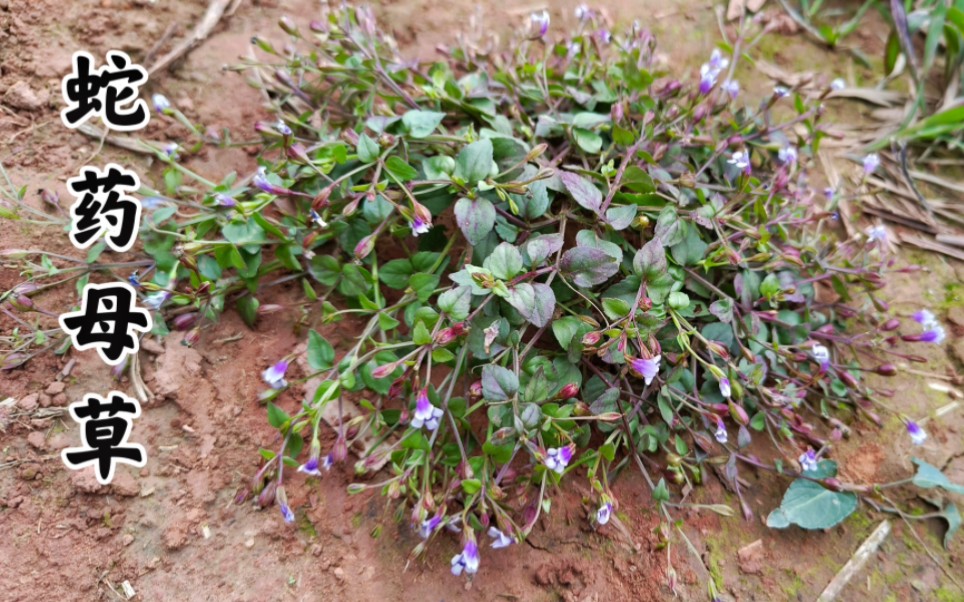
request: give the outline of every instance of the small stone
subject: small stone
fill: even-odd
[[[133,535],[128,533],[124,535],[121,539],[121,543],[124,547],[128,546],[134,542],[135,538]]]
[[[18,401],[18,405],[23,411],[30,412],[34,411],[39,405],[39,394],[35,393],[26,396],[22,398]]]
[[[111,485],[114,493],[123,497],[132,497],[137,496],[140,492],[140,488],[131,474],[127,471],[117,469],[115,472]]]
[[[46,448],[46,439],[44,433],[40,431],[32,431],[27,437],[27,443],[31,446],[38,450],[42,450]]]
[[[254,547],[255,542],[253,538],[249,538],[245,540],[244,545],[246,548],[250,549]]]
[[[69,403],[68,396],[64,393],[60,393],[52,398],[52,405],[59,407],[66,407]]]
[[[14,108],[29,111],[33,111],[41,109],[48,102],[49,94],[43,90],[38,93],[31,89],[25,81],[21,80],[13,84],[3,96],[4,103]]]
[[[80,470],[71,471],[71,485],[78,491],[84,493],[95,493],[101,490],[104,486],[99,483],[94,472],[94,468],[90,466]]]
[[[334,575],[339,581],[344,582],[346,578],[345,571],[340,567],[336,567],[332,570]]]
[[[45,393],[52,396],[56,396],[64,391],[66,387],[65,383],[61,381],[55,381],[50,383],[46,389]]]
[[[762,574],[764,561],[764,551],[762,539],[759,539],[741,548],[738,552],[739,566],[740,571],[746,574]]]
[[[45,408],[50,406],[52,400],[50,396],[45,394],[39,394],[39,402],[40,406]]]

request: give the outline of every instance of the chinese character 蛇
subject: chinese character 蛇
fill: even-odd
[[[76,247],[82,249],[90,246],[105,232],[105,243],[114,251],[125,252],[133,246],[140,220],[141,204],[136,198],[126,195],[139,189],[140,183],[136,173],[124,169],[116,164],[110,163],[104,172],[88,165],[81,170],[81,175],[67,180],[67,187],[78,200],[70,207],[71,225],[69,238]]]
[[[109,129],[124,131],[137,130],[147,125],[150,117],[146,101],[137,98],[139,86],[147,81],[148,75],[143,67],[133,64],[129,56],[121,51],[108,51],[107,62],[98,69],[93,69],[94,59],[88,52],[78,51],[73,54],[73,72],[62,79],[62,93],[69,106],[61,111],[62,121],[67,128],[77,128],[93,116],[100,116]]]
[[[83,291],[80,311],[62,314],[59,318],[60,327],[71,336],[74,346],[79,350],[94,348],[107,364],[114,366],[123,362],[125,353],[136,353],[140,347],[138,337],[133,335],[132,331],[148,332],[152,327],[151,315],[144,309],[135,307],[136,296],[132,287],[125,283],[87,284]]]
[[[82,425],[81,437],[82,447],[65,449],[60,453],[64,462],[69,468],[76,470],[95,463],[97,480],[102,484],[109,484],[113,477],[116,463],[122,462],[138,467],[143,467],[146,463],[146,454],[143,446],[136,444],[127,444],[133,419],[140,416],[141,411],[137,400],[129,397],[118,391],[111,391],[108,395],[110,402],[106,403],[105,398],[95,394],[87,394],[83,401],[74,403],[68,407],[73,419]]]

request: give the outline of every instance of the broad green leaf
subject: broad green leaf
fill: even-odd
[[[432,134],[445,117],[445,113],[421,110],[410,110],[402,116],[402,122],[408,131],[410,136],[414,138],[423,138]]]
[[[598,214],[600,210],[603,198],[601,193],[591,181],[577,174],[570,172],[560,171],[558,175],[566,189],[575,201],[584,208]]]
[[[559,262],[560,269],[569,275],[576,286],[588,288],[602,283],[606,281],[618,272],[619,266],[615,259],[600,249],[585,247],[575,247],[565,252]]]
[[[923,489],[930,489],[936,487],[942,488],[946,491],[964,495],[964,486],[960,485],[954,483],[936,467],[922,460],[916,458],[912,458],[912,462],[918,465],[918,470],[912,480],[913,484]]]
[[[458,286],[440,294],[437,302],[439,309],[456,321],[461,321],[466,319],[470,311],[471,305],[471,288],[464,286]]]
[[[556,301],[554,293],[550,287],[542,283],[520,283],[510,288],[506,300],[525,318],[534,325],[540,328],[548,324],[554,311]]]
[[[858,499],[853,492],[834,492],[813,481],[798,478],[789,487],[779,508],[775,509],[767,518],[767,527],[782,529],[794,524],[809,530],[827,529],[840,523],[856,510]]]
[[[314,371],[318,371],[331,368],[334,364],[335,356],[335,352],[332,346],[324,337],[314,330],[310,330],[308,339],[307,358],[309,367]]]
[[[387,172],[401,182],[406,182],[414,179],[419,176],[417,171],[405,161],[396,155],[392,155],[385,162],[384,166]]]
[[[483,262],[483,267],[491,272],[495,277],[505,281],[510,280],[522,271],[523,265],[523,260],[520,252],[515,246],[504,242],[499,244]]]
[[[364,133],[360,134],[356,151],[360,160],[364,163],[372,163],[376,161],[380,154],[380,149],[377,143]]]
[[[473,200],[463,197],[458,200],[455,205],[455,214],[457,224],[470,245],[477,246],[484,241],[495,225],[496,213],[494,205],[487,199],[479,197]]]
[[[456,159],[455,175],[459,177],[473,187],[477,182],[488,178],[491,170],[493,159],[493,148],[491,140],[483,139],[468,145],[462,149]]]
[[[501,401],[508,400],[518,392],[519,386],[519,381],[517,375],[506,368],[493,364],[488,364],[483,367],[482,372],[482,379],[483,396],[486,400],[493,401]]]

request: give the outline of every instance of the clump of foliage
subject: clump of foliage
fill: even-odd
[[[826,458],[845,426],[839,417],[878,418],[888,408],[864,378],[867,371],[892,377],[896,360],[923,361],[893,348],[901,341],[941,342],[944,330],[929,313],[904,326],[878,294],[896,268],[881,231],[838,241],[834,205],[847,191],[815,191],[807,170],[821,139],[821,99],[778,88],[759,103],[744,102],[734,76],[740,45],[721,44],[690,84],[657,63],[654,38],[638,27],[612,35],[588,9],[574,35],[555,39],[541,14],[508,54],[463,45],[447,59],[427,66],[404,62],[365,9],[336,11],[305,30],[283,20],[290,41],[283,50],[255,38],[266,59],[243,67],[272,100],[278,122],[259,124],[264,146],[258,173],[211,183],[178,162],[190,149],[154,149],[169,166],[141,236],[154,272],[134,278],[156,310],[157,327],[187,331],[186,342],[202,341],[205,328],[232,304],[249,323],[282,307],[260,303],[268,285],[299,281],[307,308],[330,324],[348,317],[364,322],[353,345],[341,357],[316,329],[308,334],[306,379],[322,377],[323,384],[291,412],[274,403],[289,384],[291,355],[264,370],[268,419],[280,434],[278,449],[261,451],[266,463],[253,479],[251,492],[263,506],[277,502],[286,521],[296,517],[283,485],[296,471],[317,477],[366,437],[377,441],[354,467],[361,474],[385,465],[390,476],[378,484],[353,483],[351,492],[377,488],[400,505],[426,543],[447,529],[461,533],[463,551],[451,560],[454,573],[479,569],[479,536],[488,533],[495,548],[522,541],[551,507],[554,488],[575,477],[589,481],[588,517],[598,527],[619,521],[609,475],[628,466],[645,477],[671,536],[673,509],[688,505],[731,515],[727,505],[693,506],[686,499],[714,471],[735,490],[747,519],[753,514],[741,491],[740,470],[766,468],[797,479],[769,523],[823,529],[844,519],[873,488],[836,479],[836,464]],[[203,144],[206,134],[164,100],[161,113],[187,122]],[[754,443],[783,459],[769,466],[746,448]],[[337,443],[322,451],[321,433],[331,415]],[[342,422],[341,402],[355,400],[362,415]],[[916,442],[926,436],[920,426],[902,416]]]

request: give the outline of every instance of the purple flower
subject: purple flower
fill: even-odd
[[[938,323],[935,315],[928,310],[924,309],[916,312],[912,315],[913,319],[926,327]]]
[[[218,206],[225,207],[234,207],[238,204],[235,199],[229,196],[219,193],[214,196],[214,200],[215,200]]]
[[[451,570],[454,575],[459,576],[464,572],[468,575],[476,574],[479,568],[480,560],[477,544],[472,539],[465,544],[462,552],[454,556],[451,561]]]
[[[530,22],[534,29],[535,28],[538,33],[538,37],[543,37],[547,34],[550,23],[550,14],[545,10],[530,13]]]
[[[797,149],[793,146],[788,144],[778,151],[778,158],[783,164],[788,165],[795,163],[798,158],[798,154]]]
[[[715,48],[712,52],[708,66],[713,70],[718,72],[721,71],[729,66],[729,59],[722,56],[720,50]]]
[[[724,424],[721,419],[717,418],[717,426],[716,430],[714,434],[714,438],[721,444],[726,444],[728,441],[728,434]]]
[[[442,521],[442,517],[437,515],[422,521],[419,527],[419,534],[422,539],[429,539],[432,534],[437,530]]]
[[[581,50],[581,46],[579,42],[575,41],[571,41],[567,46],[567,58],[571,59],[579,55]]]
[[[507,535],[499,529],[493,526],[491,526],[488,531],[488,535],[493,538],[491,546],[494,549],[499,549],[507,547],[515,543],[515,539]]]
[[[946,339],[946,331],[942,325],[936,323],[929,326],[929,329],[920,335],[920,340],[924,342],[938,344],[938,345],[943,344]]]
[[[171,108],[171,103],[164,95],[160,94],[154,94],[152,97],[152,101],[154,109],[157,113],[163,113]]]
[[[906,427],[909,434],[914,445],[922,445],[928,437],[926,433],[918,424],[913,421],[907,421]]]
[[[733,165],[737,168],[743,171],[743,174],[750,175],[752,168],[750,158],[749,151],[736,151],[732,153],[731,158],[727,160],[727,163]]]
[[[132,287],[136,289],[141,287],[140,277],[137,271],[135,271],[127,278],[128,282]]]
[[[419,216],[416,215],[410,223],[411,228],[413,236],[418,236],[427,233],[431,229],[432,225],[430,222],[427,222]]]
[[[290,508],[287,504],[280,504],[280,510],[282,515],[285,522],[290,524],[294,522],[295,518],[294,514]]]
[[[326,221],[312,208],[309,213],[310,218],[318,227],[322,228],[326,228],[328,225]]]
[[[158,291],[149,295],[144,299],[143,304],[150,309],[156,311],[171,297],[171,293],[167,291]]]
[[[295,518],[294,514],[288,504],[286,493],[283,486],[279,486],[276,491],[275,495],[275,499],[285,522],[290,524],[290,523],[294,522]]]
[[[723,397],[728,398],[731,396],[731,386],[730,382],[728,378],[725,377],[719,380],[719,388],[720,392]]]
[[[778,98],[783,98],[789,95],[789,89],[783,86],[776,86],[774,89],[774,95]]]
[[[835,78],[831,83],[830,87],[832,91],[840,91],[846,88],[846,81],[842,78]]]
[[[739,96],[740,90],[740,83],[734,80],[728,79],[720,86],[731,98],[735,100]]]
[[[716,84],[717,79],[719,75],[719,71],[710,68],[708,64],[704,64],[701,66],[700,73],[701,78],[700,80],[699,91],[701,95],[705,95],[709,93]]]
[[[594,13],[586,4],[579,4],[575,9],[574,14],[578,21],[584,21],[588,20],[592,18]]]
[[[422,389],[418,396],[415,413],[413,418],[410,423],[412,427],[417,429],[423,426],[429,431],[433,431],[437,429],[439,425],[439,420],[443,413],[441,409],[434,406],[428,398],[427,389]]]
[[[868,242],[872,243],[877,242],[886,243],[888,239],[887,229],[882,225],[875,225],[867,229],[866,234],[868,238]]]
[[[287,189],[275,185],[270,182],[267,176],[266,168],[262,166],[258,168],[258,170],[251,182],[259,189],[270,194],[281,195],[289,193]]]
[[[610,31],[606,28],[602,28],[596,32],[595,37],[600,43],[600,44],[607,45],[611,43],[612,36]]]
[[[798,460],[803,471],[805,472],[817,470],[818,466],[816,453],[812,449],[808,449],[807,452],[801,455]]]
[[[547,449],[544,463],[547,468],[559,474],[562,474],[573,457],[573,446],[568,445],[560,448],[551,448]]]
[[[630,361],[631,370],[639,376],[643,378],[647,386],[651,383],[659,371],[661,355],[657,355],[652,358],[635,358]]]
[[[329,452],[322,460],[321,466],[327,471],[331,471],[330,470],[333,465],[333,456]]]
[[[610,519],[612,514],[613,506],[611,502],[606,502],[599,507],[596,514],[596,520],[599,525],[604,525],[608,523]]]
[[[280,118],[275,125],[275,129],[282,135],[287,137],[292,135],[292,131],[288,125]]]
[[[178,158],[179,154],[178,152],[180,148],[177,143],[172,142],[165,145],[163,149],[164,154],[170,159],[175,160]]]
[[[313,476],[321,476],[321,472],[319,469],[319,458],[315,457],[311,457],[308,461],[298,467],[297,471],[306,474]]]
[[[290,363],[286,360],[282,360],[264,370],[262,377],[265,382],[273,389],[282,389],[286,387],[287,383],[284,377]]]
[[[830,187],[826,187],[823,191],[824,196],[826,197],[828,201],[832,203],[834,199],[836,192],[835,188]]]
[[[863,158],[862,162],[864,174],[868,176],[872,174],[878,168],[880,164],[880,160],[879,155],[875,153],[871,153]]]

